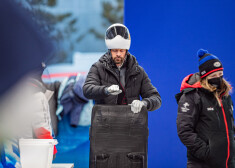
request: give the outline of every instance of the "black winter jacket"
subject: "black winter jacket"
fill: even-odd
[[[187,147],[188,167],[193,168],[234,168],[233,155],[234,157],[234,129],[233,108],[233,104],[230,96],[223,96],[221,99],[222,106],[220,107],[213,93],[201,87],[200,82],[192,82],[197,74],[191,74],[184,79],[181,87],[181,91],[176,97],[178,104],[177,127],[178,135],[183,144]]]
[[[97,104],[113,104],[113,105],[117,104],[118,95],[114,96],[115,95],[107,95],[105,92],[105,88],[114,85],[119,85],[120,79],[114,69],[115,65],[112,60],[111,56],[108,52],[102,56],[99,61],[92,65],[89,72],[85,83],[83,87],[83,91],[85,96],[90,99],[94,99]],[[160,108],[161,104],[161,98],[156,88],[152,84],[146,73],[142,67],[137,64],[136,58],[129,53],[127,53],[126,64],[125,86],[124,90],[126,99],[127,99],[127,104],[131,104],[133,100],[140,100],[140,96],[147,102],[147,106],[148,110],[152,111]]]

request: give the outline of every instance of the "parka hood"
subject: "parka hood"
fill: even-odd
[[[178,103],[180,99],[184,92],[185,93],[186,93],[194,90],[198,88],[202,88],[201,84],[200,83],[200,77],[199,73],[194,73],[196,74],[191,74],[185,77],[182,82],[180,90],[180,93],[176,94],[175,96],[177,103]]]
[[[199,73],[194,73],[196,74],[191,74],[185,77],[182,82],[180,90],[181,91],[185,90],[183,89],[192,88],[202,88],[202,87],[199,80],[200,80],[200,76]]]

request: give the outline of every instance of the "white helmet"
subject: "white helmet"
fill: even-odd
[[[106,30],[105,38],[105,42],[108,49],[124,49],[129,50],[131,42],[130,34],[128,28],[122,24],[116,23],[112,25]]]

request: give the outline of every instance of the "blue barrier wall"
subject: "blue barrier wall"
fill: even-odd
[[[143,66],[154,84],[158,89],[162,97],[162,108],[154,112],[149,112],[149,126],[150,130],[149,143],[149,168],[179,168],[186,167],[186,149],[179,140],[176,129],[177,105],[174,96],[179,91],[182,79],[187,75],[198,71],[198,60],[196,53],[199,48],[207,49],[211,53],[219,57],[223,64],[224,68],[224,77],[235,86],[235,77],[234,73],[235,61],[235,51],[234,47],[235,41],[235,1],[229,0],[181,0],[177,1],[173,0],[151,0],[145,1],[125,0],[125,23],[129,29],[131,34],[132,40],[131,48],[130,52],[136,56],[141,66]],[[233,100],[235,96],[232,94]]]

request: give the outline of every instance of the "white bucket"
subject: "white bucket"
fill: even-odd
[[[21,139],[19,140],[20,152],[20,160],[22,168],[51,168],[52,164],[53,155],[54,145],[58,144],[57,140],[53,139]]]

